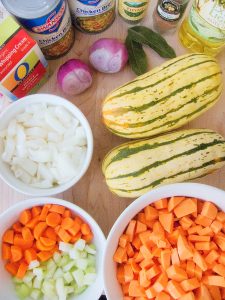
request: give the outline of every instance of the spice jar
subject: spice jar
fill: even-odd
[[[115,0],[68,0],[69,5],[72,17],[73,23],[76,27],[76,28],[85,33],[93,33],[91,34],[99,33],[107,29],[113,22],[115,18]]]
[[[74,32],[70,15],[68,4],[66,0],[3,0],[2,2],[8,11],[13,14],[29,33],[31,37],[35,39],[39,45],[43,53],[47,59],[55,59],[67,53],[74,43]]]
[[[134,0],[130,1],[124,0],[119,0],[118,5],[118,11],[120,16],[127,22],[131,24],[136,24],[140,22],[145,16],[147,11],[149,0]]]
[[[183,15],[188,4],[189,0],[158,0],[158,2],[153,14],[153,25],[155,29],[156,30],[161,33],[168,31],[175,31],[178,23],[181,19]]]

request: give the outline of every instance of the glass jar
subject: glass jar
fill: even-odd
[[[130,0],[132,1],[126,0],[119,0],[118,3],[118,12],[121,17],[127,22],[131,24],[138,24],[145,16],[146,15],[149,2],[149,0]]]
[[[29,33],[31,37],[35,39],[39,45],[43,53],[47,59],[55,59],[67,53],[74,43],[74,31],[72,25],[68,4],[66,0],[19,0],[3,0],[2,2],[8,11],[13,14]]]

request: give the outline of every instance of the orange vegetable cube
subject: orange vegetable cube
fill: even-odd
[[[153,266],[146,272],[148,280],[150,280],[156,276],[161,273],[161,270],[159,266],[155,265]]]
[[[139,221],[137,221],[136,228],[136,234],[143,232],[145,232],[147,229],[147,225]]]
[[[215,241],[219,248],[223,251],[225,251],[225,236],[221,236],[217,235],[215,238]]]
[[[160,210],[161,209],[167,208],[168,204],[168,202],[167,198],[163,198],[165,199],[161,199],[159,200],[154,202],[154,204],[155,208]]]
[[[131,220],[127,228],[125,233],[129,236],[129,241],[132,242],[135,234],[136,228],[136,222],[135,220]]]
[[[16,276],[19,265],[18,263],[7,263],[5,266],[5,268],[11,275]]]
[[[195,245],[195,249],[198,250],[210,250],[211,249],[210,244],[209,242],[196,242]]]
[[[173,280],[168,281],[167,290],[171,296],[175,299],[178,299],[184,295],[185,295],[185,293],[180,284],[177,282]]]
[[[160,214],[159,216],[159,220],[165,231],[170,232],[168,233],[172,233],[174,225],[174,215],[171,213],[167,213],[165,214]]]
[[[187,230],[189,235],[194,234],[200,232],[198,231],[204,228],[200,225],[195,225],[197,226],[193,226],[191,227]]]
[[[214,300],[220,300],[222,299],[220,291],[220,288],[215,286],[208,286],[208,289],[213,299]]]
[[[167,284],[168,282],[168,278],[166,274],[167,273],[162,273],[157,279],[154,284],[153,286],[154,290],[158,293],[166,289]]]
[[[211,238],[210,236],[205,236],[193,235],[189,235],[188,238],[189,241],[193,241],[204,242],[209,242]]]
[[[11,250],[10,245],[6,244],[7,243],[2,243],[2,258],[5,260],[9,260],[11,257]]]
[[[201,254],[197,251],[194,252],[193,260],[196,264],[197,265],[201,268],[202,271],[206,271],[207,269],[207,265],[204,259]]]
[[[117,279],[120,284],[125,284],[124,275],[124,266],[122,265],[118,265],[117,268],[117,274],[116,272]]]
[[[212,269],[214,272],[224,277],[225,277],[225,266],[221,264],[215,264]]]
[[[143,245],[140,247],[140,251],[144,258],[147,259],[151,259],[153,256],[151,252],[151,249],[146,246],[147,245]]]
[[[223,224],[220,222],[216,220],[214,220],[211,225],[210,227],[215,234],[219,233],[223,227]]]
[[[148,269],[152,266],[154,265],[154,261],[151,259],[150,258],[148,259],[145,258],[145,259],[141,261],[139,265],[141,268],[142,269]]]
[[[196,265],[195,266],[195,270],[194,271],[195,277],[199,280],[203,279],[202,278],[202,273],[203,273],[200,267]]]
[[[198,288],[199,286],[200,288],[200,283],[197,278],[190,278],[192,279],[187,279],[181,282],[181,287],[182,287],[184,291],[188,292]]]
[[[157,209],[156,209],[153,207],[149,205],[150,206],[145,207],[144,209],[145,217],[147,221],[151,221],[157,219],[159,214]]]
[[[127,245],[129,240],[129,236],[125,234],[124,234],[120,237],[119,242],[119,246],[123,248],[125,248]]]
[[[223,287],[224,289],[225,285],[225,278],[221,276],[211,275],[213,276],[205,276],[202,278],[202,282],[207,285],[217,286],[219,287]]]
[[[140,238],[138,237],[140,236],[135,236],[132,242],[132,245],[138,250],[139,250],[141,246],[143,243],[142,243]]]
[[[139,282],[136,280],[132,280],[129,285],[129,289],[128,290],[129,296],[134,297],[145,297],[145,292],[144,288],[140,286]]]
[[[195,273],[195,264],[192,260],[188,260],[187,263],[186,268],[186,272],[189,278],[190,278],[194,277]]]
[[[171,298],[168,294],[164,292],[160,292],[158,295],[157,293],[156,300],[170,300]]]
[[[180,235],[179,235],[177,243],[177,247],[178,253],[180,260],[186,260],[192,257],[193,257],[193,252],[187,241],[187,240],[184,236]]]
[[[171,197],[168,202],[168,211],[170,212],[179,204],[185,199],[185,197],[181,197],[173,196],[175,197]]]
[[[133,257],[134,256],[134,252],[133,248],[129,242],[126,247],[126,249],[128,257]]]
[[[225,253],[220,253],[218,260],[218,262],[224,265],[225,265]]]
[[[195,220],[195,223],[203,226],[204,227],[210,226],[212,222],[212,219],[209,218],[200,214],[199,214]]]
[[[161,260],[161,264],[163,269],[166,270],[168,269],[171,264],[171,250],[169,249],[165,249],[167,250],[162,250],[161,253],[161,257],[160,255]]]
[[[10,229],[9,229],[5,231],[3,235],[3,242],[10,244],[13,244],[14,242],[14,230]]]
[[[218,211],[216,218],[219,222],[224,223],[225,221],[225,213],[221,211],[219,213]]]
[[[153,287],[149,287],[145,292],[148,299],[152,299],[152,298],[156,297],[157,293]]]
[[[173,248],[171,254],[171,259],[172,265],[180,265],[180,261],[178,253],[177,248]]]
[[[208,289],[205,285],[201,283],[200,287],[197,291],[197,299],[200,300],[202,299],[207,300],[212,300],[212,298]]]
[[[126,249],[121,247],[118,247],[115,253],[113,258],[115,262],[119,263],[120,264],[126,261],[127,259]]]
[[[199,230],[198,231],[197,233],[201,236],[208,236],[212,237],[214,234],[212,230],[208,225],[207,227],[205,227]]]
[[[188,292],[190,293],[187,293],[179,298],[179,300],[195,300],[195,296],[193,292]]]
[[[208,264],[213,264],[219,257],[219,255],[217,251],[213,250],[211,250],[205,258],[205,262]]]
[[[205,216],[210,219],[213,220],[216,218],[218,211],[217,207],[212,203],[210,202],[204,202],[201,213],[201,215]]]
[[[130,264],[126,264],[125,266],[124,264],[124,279],[126,283],[127,283],[133,280],[134,278],[134,274],[132,268]]]
[[[182,218],[181,218],[179,222],[184,230],[186,230],[190,228],[192,226],[193,222],[189,217],[185,216]]]
[[[186,199],[181,202],[181,203],[176,206],[174,210],[174,214],[175,214],[177,218],[180,218],[191,214],[197,212],[197,203],[196,199],[190,198],[186,198]]]
[[[149,286],[151,282],[152,281],[148,280],[146,272],[146,270],[142,269],[139,274],[139,280],[140,286],[144,287],[145,288],[149,287]]]
[[[183,268],[177,266],[177,265],[173,265],[169,267],[166,271],[168,278],[176,281],[180,282],[188,278],[187,274]]]

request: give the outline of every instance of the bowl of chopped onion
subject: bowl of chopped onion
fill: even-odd
[[[19,192],[29,195],[38,196],[48,196],[60,193],[68,189],[78,182],[87,170],[91,161],[93,152],[93,135],[89,124],[86,118],[80,110],[72,103],[58,96],[47,94],[35,94],[23,98],[10,105],[1,115],[0,132],[0,177],[10,186]]]
[[[54,300],[58,299],[85,300],[89,299],[98,300],[103,291],[103,280],[102,275],[103,253],[105,246],[105,237],[101,229],[94,219],[86,212],[71,202],[54,198],[46,197],[26,200],[18,203],[12,206],[0,215],[0,220],[1,224],[0,231],[1,262],[0,266],[1,290],[1,299],[13,300],[50,299]]]

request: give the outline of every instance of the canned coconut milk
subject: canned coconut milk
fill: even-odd
[[[40,47],[46,58],[53,59],[63,55],[70,50],[74,42],[74,34],[68,4],[66,0],[2,0],[2,2],[8,11],[13,14],[35,40],[36,40]]]
[[[113,22],[115,18],[115,0],[68,0],[72,16],[73,22],[76,27],[83,32],[88,33],[98,33],[103,31],[109,27]]]

